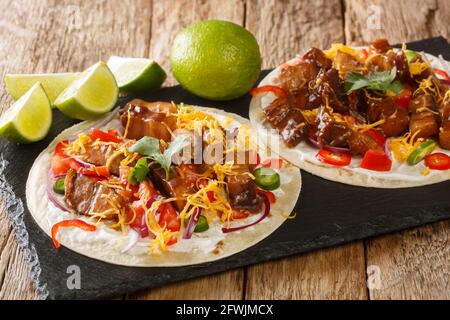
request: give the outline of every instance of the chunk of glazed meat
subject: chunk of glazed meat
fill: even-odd
[[[379,53],[385,53],[391,49],[392,49],[392,46],[390,45],[388,40],[384,38],[380,39],[378,39],[370,43],[370,50]]]
[[[450,120],[444,120],[442,124],[440,129],[439,130],[439,143],[442,148],[450,150]]]
[[[368,150],[376,150],[383,151],[383,149],[380,145],[375,139],[363,132],[353,131],[351,135],[348,140],[348,144],[350,149],[351,154],[355,155],[359,155],[363,156]]]
[[[422,94],[414,97],[410,101],[409,106],[408,108],[411,113],[418,113],[431,110],[432,111],[436,111],[436,104],[435,100],[433,96],[429,94]]]
[[[123,127],[128,129],[126,133],[126,138],[135,139],[139,139],[145,136],[149,136],[169,142],[171,139],[171,134],[170,132],[176,129],[176,123],[177,119],[175,115],[171,115],[171,113],[176,113],[177,111],[175,106],[168,102],[148,102],[138,99],[134,99],[126,105],[122,111],[121,110],[120,120]]]
[[[107,197],[101,195],[106,195],[116,203],[123,207],[131,200],[115,192],[115,189],[106,186],[102,184],[97,180],[78,173],[74,170],[70,169],[67,173],[65,180],[65,201],[67,205],[78,213],[84,215],[89,215],[93,213],[100,213],[113,207],[110,202],[108,202]]]
[[[287,65],[282,67],[278,80],[279,85],[289,92],[295,92],[301,88],[306,85],[318,75],[319,69],[316,64],[316,63],[308,60],[302,63],[294,65]]]
[[[365,64],[366,66],[366,73],[389,71],[394,67],[395,59],[395,55],[396,54],[391,51],[385,54],[376,54],[371,56],[367,59]]]
[[[83,156],[83,160],[96,166],[103,166],[108,165],[108,171],[115,176],[119,176],[119,171],[120,163],[125,157],[122,153],[114,154],[117,149],[118,148],[108,145],[101,144],[97,145],[89,144],[85,146],[86,152]],[[129,165],[133,167],[137,160],[133,160]],[[114,157],[111,160],[110,157]]]
[[[319,122],[317,134],[317,139],[320,145],[327,145],[337,147],[344,147],[348,145],[348,138],[352,135],[352,131],[345,122],[336,122],[329,114],[325,107],[321,107],[318,114]]]
[[[303,56],[303,60],[307,60],[315,63],[318,68],[327,70],[331,68],[332,64],[332,60],[327,57],[323,51],[317,48],[310,48]]]
[[[411,79],[408,62],[406,56],[403,51],[400,51],[395,54],[394,64],[397,68],[397,72],[396,79],[400,80],[404,82],[408,81]]]
[[[333,67],[338,70],[339,70],[339,74],[341,78],[345,78],[347,74],[351,73],[352,72],[360,72],[364,66],[352,55],[341,51],[338,51],[333,61]]]
[[[83,175],[79,175],[75,170],[70,169],[67,173],[64,184],[65,188],[65,201],[68,206],[73,209],[80,214],[84,215],[88,215],[91,206],[91,202],[94,197],[96,188],[97,181],[96,180]]]
[[[410,131],[412,135],[416,138],[427,138],[435,136],[439,133],[439,128],[436,115],[430,112],[426,111],[424,112],[416,113],[411,115],[411,118],[409,126]]]
[[[166,179],[166,172],[160,167],[156,165],[151,167],[151,172],[153,180],[158,189],[162,191],[163,195],[167,197],[181,197],[185,195],[195,193],[195,181],[187,179],[180,175],[176,168],[172,166],[169,173],[169,179]],[[173,202],[177,210],[181,211],[184,207],[187,201],[180,199]]]
[[[370,123],[376,122],[380,120],[384,120],[384,123],[380,124],[379,126],[387,137],[400,136],[408,130],[409,124],[409,117],[408,113],[405,109],[396,106],[391,98],[387,98],[381,101],[370,101],[368,109],[368,118]]]
[[[292,108],[290,105],[290,101],[288,97],[282,97],[275,100],[267,107],[263,110],[267,120],[271,126],[279,131],[283,140],[289,147],[293,147],[300,143],[304,134],[305,125],[304,118],[300,110],[296,108]]]
[[[228,188],[229,197],[232,208],[237,209],[247,210],[251,212],[257,212],[262,208],[262,204],[261,199],[257,196],[256,189],[256,185],[248,173],[244,172],[239,174],[233,175],[228,175],[225,180],[227,182]]]

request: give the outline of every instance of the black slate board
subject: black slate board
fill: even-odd
[[[10,163],[4,170],[4,179],[11,185],[10,190],[0,178],[1,195],[6,196],[11,195],[11,191],[22,200],[25,208],[22,212],[20,203],[10,203],[8,209],[15,229],[19,236],[21,245],[30,264],[33,278],[39,281],[39,292],[43,298],[58,299],[81,299],[106,297],[164,285],[171,282],[202,276],[269,260],[331,246],[450,218],[450,200],[449,193],[450,181],[423,187],[391,190],[354,187],[325,180],[302,171],[303,186],[299,201],[296,206],[297,217],[284,223],[278,230],[259,244],[231,257],[215,262],[192,266],[171,268],[138,268],[115,266],[84,257],[65,248],[55,251],[51,241],[34,222],[25,205],[25,185],[28,173],[34,160],[59,132],[75,123],[55,110],[53,127],[45,141],[30,146],[18,146],[4,141],[0,142],[1,156]],[[249,96],[226,102],[213,102],[200,99],[177,86],[162,89],[148,97],[143,97],[150,101],[165,100],[208,106],[213,106],[248,117]],[[423,50],[436,55],[441,54],[450,61],[450,47],[444,38],[440,37],[411,43],[407,47],[418,51]],[[68,290],[67,285],[67,268],[72,265],[80,266],[81,275],[81,289]],[[124,104],[126,99],[121,99],[119,105]],[[261,76],[265,76],[268,71],[264,71]]]

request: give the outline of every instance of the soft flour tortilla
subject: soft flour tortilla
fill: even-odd
[[[271,206],[271,216],[256,225],[237,232],[225,234],[221,232],[209,230],[203,233],[194,234],[193,241],[201,244],[202,249],[197,248],[191,251],[189,241],[183,240],[174,246],[179,245],[177,252],[171,251],[156,255],[150,253],[148,240],[140,239],[137,245],[125,253],[120,253],[131,239],[134,231],[126,235],[105,226],[100,223],[95,232],[88,232],[75,228],[61,228],[58,234],[58,239],[62,245],[76,252],[92,258],[118,265],[142,267],[171,266],[179,266],[203,263],[221,259],[239,252],[256,244],[274,232],[286,219],[287,215],[291,213],[298,199],[301,187],[300,169],[293,167],[281,168],[281,188],[275,191],[277,196],[276,204]],[[26,188],[26,197],[28,207],[37,224],[51,237],[51,226],[58,221],[69,219],[82,219],[88,222],[93,223],[84,217],[58,209],[49,201],[46,190],[47,175],[50,168],[50,161],[57,143],[62,140],[70,138],[93,127],[108,128],[119,126],[117,111],[116,115],[107,125],[99,125],[100,121],[86,121],[65,130],[41,153],[35,161],[28,177]],[[227,116],[232,117],[236,123],[247,124],[248,120],[234,114],[230,114],[216,109],[198,107],[220,119]],[[221,240],[219,246],[212,239]],[[210,248],[217,248],[212,252]]]
[[[435,170],[430,170],[429,174],[424,176],[425,166],[422,162],[415,166],[408,166],[406,163],[400,164],[393,158],[393,169],[389,172],[380,172],[368,170],[359,167],[360,160],[353,157],[351,165],[343,168],[325,164],[316,159],[315,156],[318,150],[307,143],[303,141],[294,148],[290,148],[285,145],[277,131],[270,127],[262,111],[266,107],[276,98],[272,93],[264,93],[253,97],[250,104],[249,116],[252,126],[258,133],[260,142],[271,148],[272,152],[276,153],[293,164],[308,172],[326,179],[342,183],[366,187],[387,188],[397,188],[421,186],[445,181],[450,179],[450,170],[443,171]],[[270,85],[277,85],[277,79],[280,73],[281,66],[275,69],[262,80],[259,86]],[[425,56],[433,67],[442,68],[449,68],[450,62],[445,62],[448,66],[443,66],[441,62],[443,60],[429,54],[425,54]],[[438,151],[450,155],[450,150],[435,149]],[[288,62],[294,62],[295,58]]]

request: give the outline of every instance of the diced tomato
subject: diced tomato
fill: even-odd
[[[208,180],[204,178],[199,178],[197,181],[196,185],[200,188],[201,187],[206,187],[208,184]],[[207,191],[207,195],[210,202],[214,202],[216,199],[215,195],[213,191]]]
[[[268,168],[275,169],[279,169],[282,167],[283,161],[282,159],[268,159],[264,161],[263,160],[262,166]]]
[[[429,168],[435,170],[446,170],[450,169],[450,157],[444,153],[438,152],[439,153],[434,153],[425,157],[424,162],[425,160],[425,165]]]
[[[122,141],[120,138],[107,132],[105,132],[99,129],[95,128],[93,128],[92,130],[91,128],[90,138],[95,141],[97,139],[104,142],[111,142],[118,143]]]
[[[274,204],[276,202],[276,198],[273,192],[265,190],[259,189],[258,188],[258,192],[264,193],[265,195],[268,199],[271,204]]]
[[[76,170],[80,168],[80,164],[75,160],[71,157],[58,154],[57,154],[55,155],[54,155],[51,161],[51,168],[54,176],[58,176],[66,174],[69,169],[73,169]]]
[[[277,96],[278,97],[287,97],[288,95],[286,91],[282,88],[278,86],[270,85],[267,85],[263,86],[254,88],[250,91],[250,95],[253,96],[254,96],[261,93],[271,92]]]
[[[109,129],[107,132],[108,134],[114,136],[118,136],[118,133],[116,129]]]
[[[90,168],[81,168],[77,171],[80,171],[78,172],[86,176],[102,178],[106,178],[110,176],[110,174],[108,168],[105,166],[94,166]]]
[[[345,166],[350,164],[351,160],[351,156],[349,153],[345,152],[336,152],[324,149],[322,149],[317,153],[316,158],[320,161],[331,165],[338,166]]]
[[[377,171],[390,171],[392,166],[392,162],[390,158],[388,157],[384,151],[374,150],[368,150],[365,154],[362,161],[360,166],[363,168],[370,170]]]
[[[363,61],[366,61],[369,55],[368,51],[366,50],[368,49],[362,49],[358,51],[358,55],[360,56]]]
[[[445,80],[450,81],[450,77],[446,71],[436,68],[433,68],[433,71],[440,76]]]
[[[235,209],[232,214],[231,219],[234,220],[244,219],[248,217],[250,213],[244,210]]]
[[[413,91],[411,87],[412,86],[406,85],[399,95],[395,98],[394,99],[394,103],[398,106],[407,110],[408,109],[411,98]]]
[[[134,201],[131,205],[133,208],[136,215],[135,219],[131,222],[130,226],[136,228],[140,228],[142,224],[142,218],[145,212],[143,207],[142,206],[140,201]],[[127,211],[127,217],[126,221],[129,222],[132,220],[134,215],[133,210],[131,210],[131,209]]]
[[[67,140],[63,140],[56,145],[54,154],[56,155],[60,155],[67,156],[64,150],[69,145],[69,141]]]
[[[367,129],[366,133],[375,140],[377,141],[380,146],[384,147],[386,141],[386,137],[383,133],[383,132],[377,129],[372,128],[368,130]]]
[[[158,224],[163,227],[165,224],[167,229],[173,232],[176,232],[180,230],[181,224],[180,220],[175,210],[171,204],[169,203],[163,203],[158,209],[157,211],[160,215]]]

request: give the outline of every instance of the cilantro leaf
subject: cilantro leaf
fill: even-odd
[[[133,184],[138,184],[143,180],[144,180],[147,175],[149,171],[148,162],[147,163],[147,158],[144,157],[139,159],[134,167],[133,167],[128,176],[128,181]]]
[[[367,88],[367,89],[385,92],[392,91],[396,96],[400,93],[403,88],[402,84],[398,81],[394,81],[396,76],[397,70],[396,66],[390,71],[374,72],[367,77],[359,73],[350,73],[347,77],[345,83],[345,89],[347,94],[353,91],[363,88]]]
[[[160,150],[160,144],[159,140],[152,137],[145,136],[139,140],[134,144],[128,148],[128,151],[137,153],[148,156],[151,156],[157,153],[161,153]]]
[[[188,135],[179,135],[173,140],[171,142],[168,148],[162,153],[161,153],[159,140],[152,137],[144,137],[139,140],[134,144],[128,148],[128,151],[133,152],[139,153],[146,156],[152,160],[160,164],[160,165],[165,171],[167,177],[168,177],[170,168],[172,162],[172,158],[175,154],[179,152],[184,148],[189,145]]]

